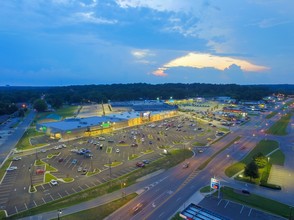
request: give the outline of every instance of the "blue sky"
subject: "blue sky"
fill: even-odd
[[[162,83],[204,83],[269,84],[294,83],[294,0],[227,0],[223,1],[215,0],[1,0],[0,5],[0,72],[1,76],[0,85],[29,85],[33,86],[128,83],[135,83],[142,82],[155,84]]]

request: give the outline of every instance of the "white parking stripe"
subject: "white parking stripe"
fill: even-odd
[[[248,214],[249,217],[251,214],[252,208],[250,208],[250,210]]]
[[[65,192],[68,196],[69,194],[66,189]]]
[[[37,206],[36,202],[33,200],[35,206]]]
[[[18,210],[16,206],[15,207],[16,213],[18,213]]]
[[[226,208],[229,203],[229,202],[228,200],[224,208]]]
[[[60,193],[59,192],[58,194],[61,199],[62,197]]]
[[[240,212],[240,214],[241,214],[244,208],[244,206],[242,206],[242,208]]]
[[[24,204],[27,211],[28,209],[28,208],[25,202]]]
[[[43,201],[46,205],[46,202],[42,196],[42,198]]]

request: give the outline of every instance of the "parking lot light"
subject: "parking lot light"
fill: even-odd
[[[57,213],[58,220],[60,220],[60,216],[62,213],[62,211],[60,210],[58,210]]]

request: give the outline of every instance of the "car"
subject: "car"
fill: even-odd
[[[149,141],[150,146],[152,143],[152,141]]]
[[[116,153],[120,153],[120,150],[118,149],[116,149]]]
[[[138,147],[138,144],[134,143],[130,146],[133,147]]]
[[[250,192],[248,190],[244,189],[243,188],[242,193],[245,194],[250,195]]]
[[[126,142],[122,140],[118,142],[120,143],[118,144],[125,144]]]
[[[138,203],[135,207],[133,207],[131,212],[133,213],[131,214],[134,214],[141,210],[143,206],[143,203]]]
[[[199,149],[198,152],[199,153],[203,153],[203,149]]]
[[[17,170],[17,167],[16,166],[12,166],[8,168],[7,167],[6,171],[10,171]]]
[[[80,172],[83,170],[83,167],[79,166],[81,167],[78,167],[77,171]]]
[[[77,162],[77,159],[73,159],[72,162],[72,164],[77,164],[78,160]]]
[[[184,163],[182,167],[184,168],[188,168],[189,166],[189,162],[185,162],[187,163]]]
[[[58,162],[63,162],[64,160],[64,158],[59,158]]]
[[[142,162],[145,164],[149,164],[151,162],[148,160],[143,160]]]
[[[41,169],[37,169],[36,172],[37,175],[42,174],[46,173],[45,172],[45,170]]]
[[[50,182],[50,184],[54,186],[58,185],[58,181],[54,179],[53,178]]]
[[[44,149],[41,149],[40,152],[42,153],[44,153],[48,150]]]
[[[13,161],[17,161],[21,160],[21,157],[13,157],[12,161],[13,159]]]
[[[98,137],[98,140],[103,141],[105,141],[105,137]]]
[[[142,162],[137,162],[136,165],[138,167],[145,167],[145,164]]]

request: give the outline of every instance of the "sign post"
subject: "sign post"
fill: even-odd
[[[219,180],[215,178],[211,178],[211,181],[210,186],[213,190],[214,189],[218,190],[218,198],[220,198],[220,180]]]

